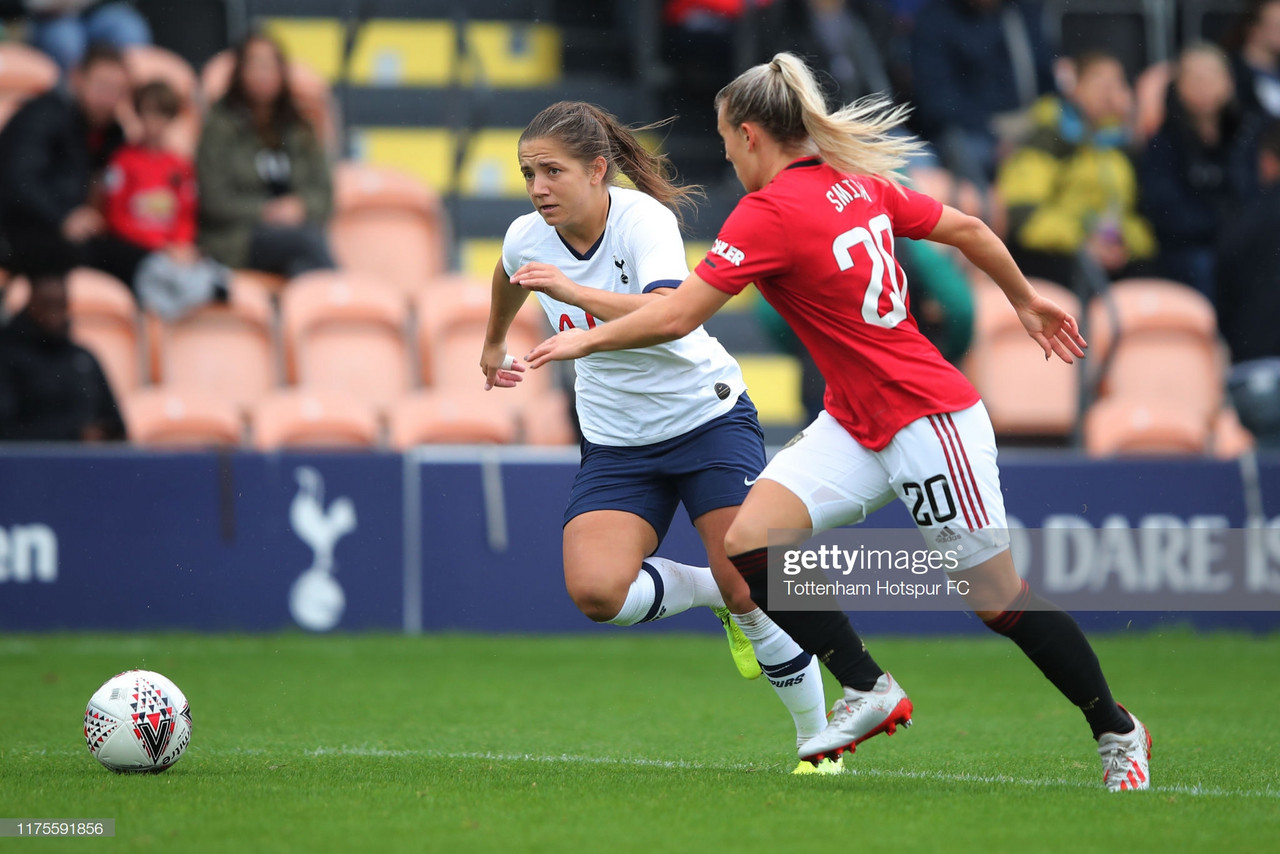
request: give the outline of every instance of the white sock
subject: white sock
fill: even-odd
[[[762,671],[791,715],[795,724],[798,744],[822,732],[826,725],[826,706],[820,666],[816,658],[805,651],[766,614],[758,608],[746,614],[733,614],[732,618],[751,642]]]
[[[631,584],[625,602],[617,615],[607,622],[624,626],[661,619],[687,610],[692,607],[723,607],[723,600],[709,568],[690,566],[659,557],[650,557],[644,561],[636,579]]]

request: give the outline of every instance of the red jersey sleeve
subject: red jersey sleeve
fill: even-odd
[[[726,220],[705,259],[699,263],[695,271],[700,278],[725,293],[738,294],[749,284],[789,269],[791,265],[785,231],[777,210],[768,200],[757,194],[750,194],[741,200]]]
[[[881,200],[890,213],[895,235],[915,239],[925,239],[934,230],[942,214],[943,204],[933,198],[905,187],[900,190],[886,181],[877,181],[881,189]]]

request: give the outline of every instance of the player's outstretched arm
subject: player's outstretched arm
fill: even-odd
[[[530,351],[526,358],[531,368],[538,368],[550,361],[575,359],[595,352],[633,349],[655,345],[680,338],[690,333],[714,314],[729,299],[729,295],[711,286],[695,274],[691,274],[670,296],[651,301],[637,310],[590,330],[567,330],[546,340]]]
[[[511,282],[527,290],[544,293],[556,300],[576,306],[599,320],[610,321],[636,310],[652,300],[661,298],[674,291],[673,287],[659,288],[646,293],[619,293],[583,286],[572,281],[555,265],[539,262],[531,262],[524,265],[511,276]]]
[[[971,262],[990,277],[1002,290],[1015,309],[1026,331],[1041,346],[1047,360],[1054,354],[1068,364],[1073,363],[1073,357],[1083,358],[1087,344],[1079,331],[1076,319],[1051,300],[1039,295],[1020,270],[1005,245],[983,221],[949,206],[944,206],[941,218],[929,236],[930,240],[954,246]]]
[[[491,302],[480,366],[485,376],[485,391],[495,387],[506,388],[513,387],[522,380],[521,373],[525,370],[525,366],[506,356],[506,336],[528,293],[520,287],[513,285],[506,273],[501,258],[494,269],[491,292]]]

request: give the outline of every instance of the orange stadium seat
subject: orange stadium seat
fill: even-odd
[[[195,72],[181,56],[161,47],[149,45],[135,45],[124,49],[125,61],[134,87],[157,80],[166,83],[182,98],[182,110],[170,128],[168,144],[174,151],[188,157],[193,156],[200,133],[202,97]],[[129,128],[131,123],[135,134],[137,118],[128,104],[123,118]]]
[[[336,107],[330,87],[323,77],[303,62],[294,60],[288,63],[290,88],[298,105],[299,111],[310,121],[318,136],[330,152],[336,151],[338,139],[338,128],[336,118]],[[211,104],[220,99],[228,89],[234,66],[234,54],[230,48],[216,54],[206,62],[200,74],[200,86],[206,104]]]
[[[1218,339],[1214,309],[1208,299],[1187,285],[1160,279],[1131,279],[1115,283],[1109,293],[1120,327],[1117,335],[1106,301],[1096,297],[1089,306],[1091,358],[1100,364],[1109,364],[1103,383],[1103,394],[1134,399],[1179,400],[1201,414],[1207,424],[1219,408],[1222,398],[1224,359]]]
[[[122,407],[130,438],[137,443],[150,446],[222,446],[239,444],[243,436],[243,422],[235,406],[225,399],[197,391],[149,388],[137,390],[123,399]]]
[[[132,294],[124,283],[104,272],[87,268],[75,268],[68,277],[69,299],[73,339],[93,352],[98,359],[114,392],[121,395],[139,387],[143,381],[142,359],[137,307]],[[5,291],[5,307],[10,317],[26,305],[30,293],[28,282],[23,278],[14,278]]]
[[[411,362],[407,340],[408,308],[403,294],[379,280],[351,272],[317,271],[295,278],[284,292],[281,302],[286,361],[290,380],[305,388],[344,394],[368,404],[384,406],[408,391],[412,385]]]
[[[232,274],[232,280],[233,286],[242,282],[246,282],[273,295],[279,295],[289,282],[283,275],[250,269],[233,269]]]
[[[444,226],[439,200],[428,188],[414,177],[393,170],[344,161],[334,170],[335,212],[330,224],[330,235],[335,254],[344,268],[376,276],[410,293],[425,286],[428,280],[443,273],[446,253]]]
[[[122,393],[138,387],[143,381],[138,311],[133,295],[126,285],[107,273],[87,268],[74,269],[69,278],[70,306],[73,336],[99,358],[113,389]]]
[[[488,301],[492,283],[490,278],[460,272],[458,273],[446,273],[432,277],[425,283],[425,287],[414,296],[428,301],[439,292],[441,303],[451,301],[450,292],[456,289],[469,289],[475,293],[467,295],[467,302],[478,306],[480,301],[479,293],[483,292],[484,310],[488,311]]]
[[[1119,455],[1172,455],[1203,454],[1208,448],[1209,426],[1200,413],[1194,408],[1156,400],[1138,401],[1117,397],[1099,399],[1089,410],[1084,421],[1084,439],[1086,452],[1092,456],[1101,457]]]
[[[974,282],[975,320],[973,343],[964,363],[964,370],[983,398],[996,432],[1004,436],[1041,437],[1065,437],[1072,431],[1078,415],[1080,371],[1078,366],[1065,364],[1056,359],[1045,361],[1038,345],[1029,337],[1003,292],[985,277],[976,277]],[[1062,286],[1043,280],[1034,280],[1036,289],[1075,316],[1080,316],[1080,302],[1074,294]]]
[[[1234,459],[1252,450],[1255,445],[1254,436],[1240,423],[1236,410],[1230,407],[1224,407],[1215,417],[1212,426],[1212,450],[1214,455],[1221,459]]]
[[[275,450],[285,448],[372,448],[378,445],[380,437],[379,423],[374,411],[357,400],[335,394],[319,393],[304,389],[294,389],[274,393],[258,403],[253,410],[251,420],[254,446],[261,450]]]
[[[517,421],[509,403],[500,392],[449,392],[428,391],[401,398],[389,409],[389,431],[391,447],[400,450],[422,444],[510,444],[517,439]]]
[[[278,386],[273,328],[273,310],[269,294],[255,283],[232,278],[229,303],[206,305],[171,323],[150,318],[156,381],[168,388],[203,392],[246,408]]]
[[[456,322],[483,328],[487,321],[491,283],[465,274],[447,274],[430,279],[426,287],[413,296],[412,302],[415,316],[420,376],[424,385],[433,385],[436,381],[436,342],[442,328],[451,318],[457,318]]]
[[[483,386],[483,379],[478,367],[489,313],[490,283],[449,276],[447,282],[437,282],[414,299],[418,324],[419,352],[424,384],[442,387]],[[523,305],[508,334],[508,353],[519,358],[550,334],[543,311],[532,296]],[[546,390],[552,386],[552,372],[544,369],[536,372],[526,372],[522,384],[526,392]]]
[[[578,439],[570,418],[570,407],[568,395],[560,389],[551,389],[531,396],[520,408],[524,442],[531,445],[555,446],[576,444]]]

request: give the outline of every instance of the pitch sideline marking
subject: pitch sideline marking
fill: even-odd
[[[663,760],[640,757],[596,757],[567,754],[554,755],[398,750],[342,747],[338,748],[318,748],[307,753],[314,756],[333,755],[378,756],[418,756],[430,758],[516,762],[582,764],[662,768],[683,770],[754,771],[770,769],[768,765],[706,763],[686,760]],[[913,779],[960,783],[1005,784],[1032,787],[1096,788],[1092,785],[1077,781],[1057,779],[1021,779],[1004,775],[982,775],[898,769],[856,768],[846,773],[850,776],[878,777],[894,779]],[[1280,798],[1280,790],[1231,790],[1197,785],[1152,786],[1151,792],[1206,797]]]
[[[703,770],[745,772],[778,770],[782,767],[768,764],[712,763],[691,760],[665,760],[642,757],[596,757],[571,754],[514,754],[487,752],[456,752],[343,746],[335,748],[320,747],[302,752],[308,756],[404,757],[554,764],[604,765],[682,770]],[[1004,784],[1028,787],[1094,789],[1093,785],[1079,781],[1059,779],[1024,779],[1003,775],[986,775],[862,767],[848,771],[842,776],[896,779],[913,779],[952,783]],[[1254,790],[1242,789],[1236,790],[1196,785],[1179,785],[1152,786],[1152,792],[1197,797],[1235,797],[1280,799],[1280,790],[1270,789]],[[194,752],[215,755],[262,755],[286,752],[259,748],[239,748],[207,751],[197,747]],[[80,755],[81,751],[55,750],[0,751],[0,755],[25,752],[29,755]]]

